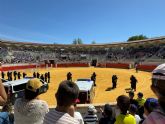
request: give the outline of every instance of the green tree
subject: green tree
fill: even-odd
[[[74,39],[72,44],[83,44],[83,41],[79,38],[75,39]]]
[[[139,40],[148,39],[146,36],[141,34],[142,35],[138,35],[130,37],[129,37],[127,41],[130,42],[130,41],[134,41]]]
[[[92,41],[92,44],[96,44],[96,42],[94,41]]]

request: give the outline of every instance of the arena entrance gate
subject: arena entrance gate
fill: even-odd
[[[91,62],[91,66],[97,66],[97,59],[93,59]]]

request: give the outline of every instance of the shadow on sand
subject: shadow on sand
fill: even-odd
[[[108,87],[105,91],[109,91],[114,90],[112,87]]]

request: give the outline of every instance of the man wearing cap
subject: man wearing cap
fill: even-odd
[[[151,88],[152,90],[155,94],[157,96],[160,107],[157,107],[159,108],[153,110],[147,117],[143,123],[144,124],[165,124],[165,64],[162,64],[160,65],[153,70],[152,75],[152,81]]]
[[[38,95],[40,95],[41,94],[40,89],[42,85],[42,83],[39,79],[35,78],[30,80],[27,83],[25,91],[25,96],[26,97],[17,99],[14,105],[14,114],[15,124],[42,124],[44,119],[45,114],[49,111],[49,109],[48,105],[45,101],[41,100],[38,99]]]

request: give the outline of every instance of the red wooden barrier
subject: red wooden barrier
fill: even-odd
[[[147,71],[152,71],[158,66],[156,65],[139,65],[137,66],[138,70]]]
[[[1,67],[1,71],[5,71],[16,70],[25,69],[36,68],[36,65],[21,65],[23,66],[19,65],[21,66],[7,66]]]
[[[59,63],[58,62],[57,67],[89,67],[89,64],[87,63]]]
[[[129,64],[119,63],[106,63],[106,67],[115,68],[120,68],[129,69]]]

